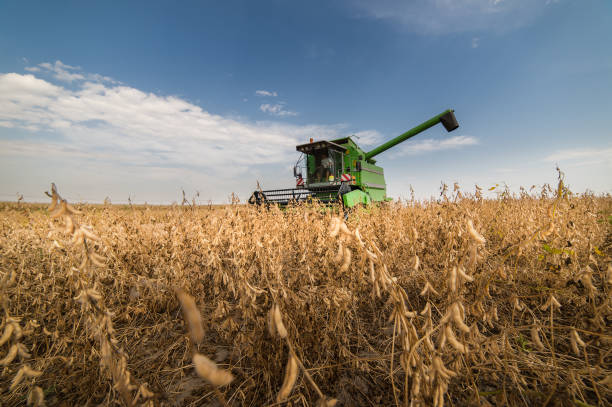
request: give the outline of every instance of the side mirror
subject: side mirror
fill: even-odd
[[[293,169],[293,173],[294,177],[297,177],[298,176],[297,171],[297,166],[294,166]]]

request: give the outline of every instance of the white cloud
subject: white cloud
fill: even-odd
[[[65,82],[83,81],[106,82],[114,84],[120,83],[107,76],[103,76],[98,74],[85,74],[81,72],[81,68],[78,66],[73,66],[65,64],[58,60],[54,64],[46,62],[38,64],[38,66],[30,67],[26,67],[25,70],[31,72],[36,72],[51,73],[55,79]]]
[[[506,30],[521,26],[535,19],[550,4],[552,0],[515,0],[511,1],[493,0],[415,0],[411,1],[399,0],[346,0],[355,12],[357,17],[368,17],[377,19],[394,21],[413,31],[426,34],[444,34],[448,33],[487,30]]]
[[[278,96],[277,92],[273,91],[261,90],[256,90],[255,94],[256,96],[267,97],[276,97]]]
[[[353,134],[355,137],[355,141],[361,146],[370,146],[377,145],[383,142],[383,137],[378,131],[374,130],[366,130],[358,132]]]
[[[211,191],[213,199],[222,200],[231,192],[251,188],[259,168],[284,165],[295,160],[295,146],[311,137],[324,140],[339,137],[346,130],[344,126],[294,125],[271,121],[255,122],[212,114],[193,104],[175,96],[160,96],[127,86],[76,80],[66,87],[29,74],[7,73],[0,75],[0,158],[0,173],[14,174],[21,159],[33,162],[54,162],[45,173],[46,178],[59,173],[70,173],[67,168],[73,168],[71,177],[78,180],[85,177],[77,168],[106,167],[93,173],[94,179],[105,179],[106,174],[123,172],[125,176],[115,182],[120,183],[136,179],[154,167],[161,173],[165,168],[181,183],[180,173],[188,174],[194,184],[215,178],[224,180],[218,191]],[[20,170],[22,182],[33,184],[42,179],[40,175],[32,175],[26,180],[27,169]],[[284,109],[272,107],[272,113],[279,116],[295,114]],[[112,179],[105,183],[115,189]],[[95,196],[95,185],[91,191],[89,196]],[[87,187],[81,192],[87,196]],[[286,179],[291,182],[289,172]],[[203,174],[200,178],[193,174]]]
[[[592,165],[601,164],[612,165],[612,148],[601,148],[597,149],[593,148],[577,148],[575,149],[564,149],[556,151],[544,158],[544,162],[553,162],[561,165],[566,164],[574,166]]]
[[[423,139],[400,146],[398,151],[397,151],[394,156],[413,155],[418,155],[437,151],[457,149],[478,144],[478,140],[474,137],[468,136],[456,136],[444,139]]]
[[[474,48],[474,49],[479,47],[480,43],[480,38],[478,37],[473,37],[471,43],[471,47]]]
[[[285,109],[285,103],[279,103],[277,104],[264,104],[260,105],[260,109],[262,112],[281,117],[288,116],[296,116],[298,112],[290,111]]]
[[[148,157],[172,163],[213,167],[220,164],[259,164],[283,161],[284,153],[296,146],[296,136],[302,136],[309,128],[271,123],[248,123],[211,114],[192,104],[174,96],[163,97],[126,86],[108,86],[99,83],[85,82],[74,90],[54,85],[33,75],[8,74],[0,75],[0,120],[7,125],[24,129],[39,129],[43,131],[59,133],[71,147],[84,151],[115,151],[136,161],[146,162]],[[272,106],[271,112],[280,116],[293,113]],[[42,152],[45,143],[40,142]]]
[[[67,82],[72,82],[76,80],[84,80],[85,76],[77,72],[70,72],[80,70],[80,67],[71,66],[71,65],[64,64],[58,60],[53,64],[47,63],[42,63],[38,65],[46,70],[54,73],[54,77],[59,80]]]

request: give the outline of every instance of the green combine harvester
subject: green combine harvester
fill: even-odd
[[[441,122],[449,133],[459,127],[453,110],[449,109],[368,152],[363,151],[350,136],[330,141],[315,141],[311,139],[309,143],[296,146],[296,150],[302,153],[293,169],[297,188],[272,190],[255,190],[248,201],[250,204],[265,205],[274,204],[284,206],[298,202],[317,201],[327,204],[341,204],[346,208],[351,208],[359,204],[368,205],[374,202],[382,202],[391,200],[387,195],[383,168],[376,165],[375,156],[422,132]]]

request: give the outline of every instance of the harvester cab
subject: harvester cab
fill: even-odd
[[[317,142],[311,142],[307,144],[297,146],[296,150],[302,153],[303,161],[305,168],[307,177],[306,182],[308,187],[322,187],[339,184],[341,174],[344,167],[344,155],[346,150],[343,146],[327,141],[319,141]]]
[[[254,191],[248,202],[252,204],[278,204],[283,206],[295,202],[317,200],[323,203],[339,203],[346,207],[390,200],[387,196],[383,168],[376,165],[375,156],[416,135],[439,123],[449,132],[459,127],[453,111],[449,109],[425,122],[368,152],[363,151],[351,137],[347,137],[330,141],[314,141],[296,146],[296,150],[302,153],[293,170],[297,188],[264,191],[260,190]]]

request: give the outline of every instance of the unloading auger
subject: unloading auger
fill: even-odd
[[[249,204],[276,204],[285,206],[291,203],[316,200],[325,203],[340,203],[347,209],[359,204],[367,205],[373,202],[380,202],[392,200],[387,195],[383,168],[376,165],[375,156],[422,132],[441,122],[448,133],[459,127],[453,110],[449,109],[368,152],[364,152],[351,137],[347,137],[330,141],[315,141],[311,138],[309,143],[296,146],[296,150],[302,153],[293,170],[297,188],[272,190],[255,190],[249,199]]]

